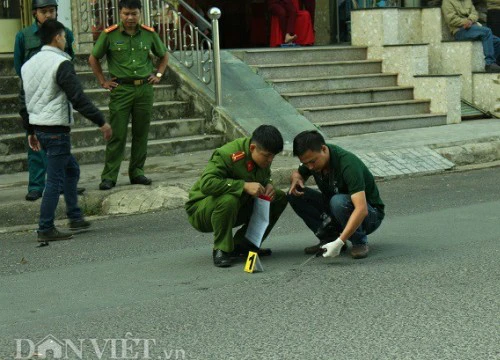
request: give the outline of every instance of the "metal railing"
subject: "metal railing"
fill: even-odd
[[[153,27],[158,33],[165,44],[171,56],[177,59],[181,65],[185,68],[210,90],[214,95],[216,105],[220,106],[222,102],[219,31],[218,22],[222,12],[217,8],[211,8],[208,13],[211,23],[206,20],[198,11],[182,0],[177,1],[186,11],[189,15],[177,10],[171,3],[165,0],[148,0],[143,2],[142,16],[144,24]],[[92,34],[92,41],[96,40],[101,31],[119,21],[118,0],[79,0],[79,28],[80,34]],[[195,23],[189,20],[194,18]]]

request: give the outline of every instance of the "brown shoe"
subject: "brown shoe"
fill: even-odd
[[[359,245],[360,244],[356,245],[353,245],[351,251],[351,256],[355,259],[359,259],[366,258],[368,255],[369,251],[369,247],[367,244],[363,244]]]
[[[304,250],[305,254],[311,255],[313,254],[317,254],[319,251],[321,246],[326,244],[331,241],[321,241],[316,245],[310,246],[305,248]],[[347,244],[344,244],[341,249],[341,253],[345,252],[347,249]],[[333,241],[335,240],[330,240]]]

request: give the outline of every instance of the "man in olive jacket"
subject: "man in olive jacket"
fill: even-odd
[[[493,35],[491,30],[477,22],[478,18],[477,12],[471,0],[443,0],[441,9],[447,25],[455,39],[459,41],[468,40],[478,40],[482,41],[484,55],[485,57],[485,71],[489,73],[500,73],[500,68],[499,64],[500,60],[500,38]]]
[[[264,238],[268,235],[287,205],[286,194],[272,185],[270,166],[276,154],[283,150],[283,140],[281,134],[275,127],[268,125],[261,125],[253,133],[251,138],[246,137],[235,140],[223,146],[215,151],[200,178],[191,189],[185,208],[192,226],[202,232],[214,232],[213,262],[216,267],[226,267],[231,266],[231,257],[253,248],[245,237],[246,229],[252,214],[254,198],[260,195],[266,195],[271,199],[269,225],[266,230]],[[244,225],[233,237],[231,229],[240,225]],[[270,249],[259,249],[260,255],[270,255]]]

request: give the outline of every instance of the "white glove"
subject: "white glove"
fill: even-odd
[[[327,244],[321,246],[322,249],[325,249],[325,252],[323,253],[323,257],[335,257],[339,255],[341,250],[344,245],[344,242],[339,238],[338,237],[335,241],[327,243]]]

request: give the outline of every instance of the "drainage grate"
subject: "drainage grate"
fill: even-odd
[[[490,115],[476,107],[470,103],[462,99],[461,102],[461,116],[462,120],[467,120],[480,119],[491,118],[491,115]]]

